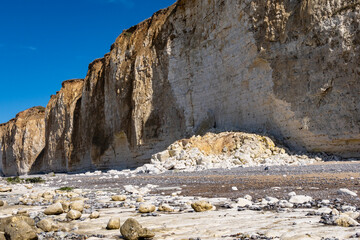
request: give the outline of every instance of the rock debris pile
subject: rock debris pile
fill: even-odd
[[[215,168],[230,168],[239,167],[281,165],[301,165],[310,164],[330,159],[326,154],[306,154],[292,153],[286,148],[281,146],[277,146],[273,140],[269,137],[256,134],[252,134],[240,132],[229,132],[213,133],[209,132],[203,136],[194,136],[189,139],[184,139],[177,141],[169,146],[166,150],[153,155],[151,159],[151,164],[145,164],[144,166],[137,168],[136,173],[161,173],[168,170],[189,171],[197,171]]]

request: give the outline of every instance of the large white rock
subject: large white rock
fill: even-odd
[[[238,198],[237,201],[237,205],[240,207],[251,206],[253,203],[251,201],[244,198]]]
[[[341,190],[340,188],[338,192],[339,194],[350,195],[356,197],[357,197],[357,193],[354,192],[350,190],[345,188],[341,188]]]
[[[313,198],[309,196],[301,195],[295,195],[297,196],[292,196],[289,201],[291,203],[299,204],[303,204],[309,202],[313,200]]]

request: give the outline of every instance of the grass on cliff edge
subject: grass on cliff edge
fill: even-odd
[[[40,177],[36,177],[24,179],[17,176],[18,177],[10,177],[6,179],[7,182],[11,184],[30,183],[43,183],[46,181]]]

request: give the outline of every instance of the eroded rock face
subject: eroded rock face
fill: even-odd
[[[331,0],[267,1],[259,0],[227,1],[223,0],[191,1],[180,0],[167,9],[157,12],[149,19],[123,32],[112,46],[110,53],[90,64],[87,76],[83,82],[68,83],[48,104],[46,118],[46,147],[34,166],[34,171],[72,171],[88,169],[131,168],[149,161],[151,155],[164,149],[173,142],[184,137],[204,133],[210,128],[227,129],[238,129],[249,132],[267,132],[286,143],[293,149],[332,153],[347,157],[360,157],[360,139],[359,71],[360,53],[360,4],[355,0],[343,1]]]
[[[52,171],[57,172],[61,171],[65,172],[68,171],[69,154],[72,148],[72,139],[73,125],[75,109],[79,101],[81,101],[81,97],[83,85],[83,79],[72,79],[72,80],[63,81],[61,90],[56,95],[52,95],[50,100],[46,108],[45,121],[45,139],[46,145],[32,167],[31,172],[47,172]]]
[[[41,107],[34,107],[19,113],[15,118],[4,124],[0,124],[0,166],[0,170],[6,175],[19,175],[26,174],[29,170],[38,155],[45,145],[44,139],[45,129],[45,124],[44,120],[45,112],[45,108]]]
[[[360,85],[358,80],[360,75],[359,62],[360,54],[359,40],[360,4],[357,0],[342,1],[332,0],[328,1],[320,0],[303,0],[301,1],[252,1],[246,11],[253,17],[249,20],[254,33],[259,59],[265,63],[271,70],[271,91],[269,92],[272,106],[270,122],[278,137],[282,137],[289,145],[299,148],[304,148],[310,151],[321,151],[338,154],[346,157],[359,156],[360,134],[359,95]]]
[[[248,131],[266,131],[289,144],[292,148],[333,153],[347,157],[359,155],[360,121],[358,94],[360,86],[358,79],[359,46],[355,43],[359,32],[359,4],[334,1],[327,2],[315,1],[290,2],[286,1],[179,1],[174,5],[157,13],[153,17],[126,31],[116,40],[110,53],[92,63],[85,81],[82,98],[76,113],[78,117],[74,122],[73,141],[73,150],[70,155],[69,168],[75,170],[84,167],[104,168],[117,166],[124,168],[132,167],[148,161],[150,154],[162,149],[180,137],[203,132],[212,127],[223,129],[242,129]]]

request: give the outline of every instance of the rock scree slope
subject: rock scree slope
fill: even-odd
[[[65,82],[59,93],[51,98],[46,110],[45,127],[38,125],[31,132],[20,129],[27,140],[43,146],[32,150],[20,145],[22,153],[31,151],[31,155],[39,155],[33,165],[31,172],[51,171],[74,171],[86,169],[129,168],[148,162],[152,154],[162,150],[178,139],[204,133],[210,128],[256,132],[267,132],[294,149],[336,154],[345,157],[360,157],[360,84],[359,80],[360,74],[360,2],[356,0],[341,1],[335,0],[300,0],[294,1],[276,0],[241,0],[237,1],[213,0],[180,0],[168,8],[158,11],[152,17],[125,31],[117,38],[109,53],[91,63],[85,79]],[[10,159],[6,156],[13,146],[5,144],[4,136],[11,136],[11,130],[2,125],[0,136],[2,162],[4,174],[26,173],[30,168],[21,166],[19,171],[10,170],[9,161],[17,162],[28,161],[18,155]]]

